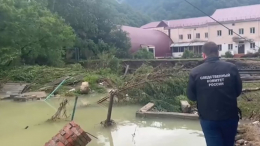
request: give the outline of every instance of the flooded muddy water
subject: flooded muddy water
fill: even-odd
[[[116,106],[113,108],[112,119],[117,122],[117,126],[113,128],[109,129],[102,128],[99,123],[106,119],[107,107],[96,105],[94,103],[104,95],[96,95],[94,94],[87,97],[79,97],[78,104],[74,120],[86,131],[98,137],[98,140],[93,138],[91,142],[87,146],[156,146],[160,145],[165,146],[192,146],[196,145],[201,146],[206,146],[205,141],[198,122],[196,121],[188,121],[172,119],[140,119],[135,117],[135,112],[142,106]],[[46,122],[55,112],[61,100],[55,99],[50,100],[52,101],[48,101],[49,105],[42,101],[19,103],[11,101],[0,101],[0,146],[42,146],[54,136],[61,129],[65,126],[68,121],[57,122],[53,123]],[[71,114],[73,107],[74,99],[71,99],[67,109],[68,114]],[[81,107],[82,103],[87,103],[93,104],[86,107]]]

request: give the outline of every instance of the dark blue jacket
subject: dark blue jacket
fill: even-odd
[[[190,73],[188,86],[187,93],[189,99],[193,101],[197,101],[198,111],[199,115],[201,119],[210,120],[222,120],[233,119],[238,118],[237,97],[241,94],[242,90],[242,82],[237,68],[234,64],[219,60],[219,57],[213,57],[211,58],[207,58],[204,63],[194,68]]]

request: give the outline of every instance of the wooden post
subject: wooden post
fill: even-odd
[[[124,77],[127,75],[129,69],[129,65],[127,65],[123,78]]]
[[[74,116],[75,114],[76,108],[78,97],[79,96],[76,96],[74,104],[73,111],[71,119],[72,122],[74,120]]]
[[[114,99],[114,93],[111,93],[110,96],[110,100],[108,109],[107,118],[105,122],[106,127],[107,126],[110,126],[112,122],[111,119],[113,105]]]

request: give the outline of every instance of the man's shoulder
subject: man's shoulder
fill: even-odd
[[[218,62],[223,66],[229,67],[231,69],[237,68],[238,67],[234,64],[233,63],[221,60]]]
[[[205,63],[201,64],[197,66],[192,69],[191,68],[191,73],[197,73],[197,72],[202,70],[204,68],[205,64],[203,64]]]

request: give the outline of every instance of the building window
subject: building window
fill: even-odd
[[[218,45],[219,52],[220,51],[222,51],[222,45]]]
[[[200,38],[200,33],[196,33],[196,38]]]
[[[183,40],[183,35],[179,35],[179,39],[182,40]]]
[[[228,44],[228,50],[233,50],[233,44]]]
[[[251,27],[253,28],[250,28],[250,32],[251,34],[255,34],[255,27]]]
[[[173,47],[172,51],[173,53],[184,52],[184,47]]]
[[[217,36],[221,36],[222,35],[222,31],[220,30],[217,31]]]
[[[253,49],[255,48],[255,43],[250,43],[250,48]]]
[[[230,29],[229,31],[229,35],[233,35],[233,29]]]
[[[244,29],[242,28],[239,29],[239,34],[244,34]]]
[[[208,33],[205,33],[205,38],[208,38]]]
[[[188,39],[191,39],[191,34],[188,34]]]

